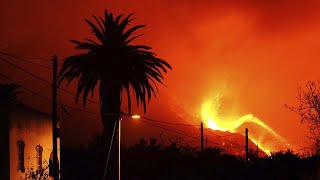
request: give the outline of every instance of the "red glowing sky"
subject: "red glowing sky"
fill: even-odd
[[[284,103],[295,104],[296,87],[309,80],[318,80],[320,76],[319,66],[320,18],[320,5],[317,1],[285,0],[232,0],[174,1],[126,1],[122,0],[112,1],[69,0],[65,1],[33,1],[1,0],[0,5],[0,19],[1,23],[0,34],[0,50],[22,56],[51,58],[54,53],[63,58],[74,53],[73,47],[69,40],[90,37],[89,30],[83,19],[94,15],[101,15],[105,7],[116,14],[126,14],[134,12],[137,19],[134,23],[147,25],[146,29],[139,31],[145,35],[137,42],[151,45],[159,56],[167,60],[173,67],[173,71],[169,72],[165,80],[166,88],[160,88],[160,94],[158,98],[153,100],[149,107],[148,116],[156,119],[175,120],[173,104],[179,106],[194,115],[199,112],[201,103],[213,93],[223,90],[224,96],[223,112],[233,109],[233,113],[240,116],[247,113],[251,113],[260,118],[291,143],[301,146],[305,146],[309,144],[306,127],[301,125],[298,117],[284,107]],[[89,115],[85,118],[74,117],[66,123],[66,128],[72,130],[66,141],[82,142],[71,135],[80,133],[87,137],[99,124],[99,117]],[[1,71],[26,86],[31,87],[37,91],[47,88],[46,86],[15,70],[9,69],[7,64],[0,62]],[[50,80],[50,72],[33,68],[33,66],[16,61],[14,62]],[[35,98],[24,98],[33,106],[42,108],[44,106]],[[133,124],[127,126],[134,126],[135,130],[144,132],[148,126]],[[72,98],[67,95],[61,95],[66,103],[73,105]],[[50,61],[39,60],[33,60],[49,66]],[[98,111],[97,107],[88,105],[89,110]],[[49,96],[51,91],[47,90],[40,93]],[[89,127],[84,133],[83,127]],[[71,91],[76,87],[70,87]]]

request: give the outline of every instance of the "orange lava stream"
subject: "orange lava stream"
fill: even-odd
[[[277,141],[282,143],[283,144],[287,145],[286,140],[278,134],[270,127],[263,122],[263,121],[251,114],[247,114],[242,116],[238,119],[224,118],[219,117],[220,101],[221,97],[222,99],[222,94],[218,94],[211,100],[206,101],[202,104],[201,111],[201,116],[202,120],[208,128],[209,128],[213,130],[218,130],[226,132],[237,133],[242,133],[243,132],[239,132],[238,128],[244,124],[246,123],[250,123],[255,124],[261,127],[266,130],[267,134],[277,139]],[[254,142],[257,146],[258,143],[260,149],[264,151],[266,154],[270,155],[271,151],[273,151],[278,150],[270,146],[271,145],[269,144],[273,142],[268,142],[269,146],[259,141],[261,137],[257,137],[249,136],[249,137],[253,143]]]

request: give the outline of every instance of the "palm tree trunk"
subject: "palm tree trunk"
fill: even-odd
[[[9,109],[7,104],[0,104],[0,179],[3,180],[10,180],[10,151],[9,132],[10,134],[9,125],[9,121],[10,123],[9,116]]]
[[[117,136],[119,121],[121,110],[121,97],[120,86],[118,85],[112,85],[108,84],[108,87],[106,87],[100,86],[101,111],[102,121],[102,122],[104,129],[103,135],[106,143],[106,147],[105,149],[109,150],[110,145],[113,134],[114,127],[116,124],[116,129],[113,140],[111,152],[109,161],[108,166],[106,179],[118,179],[118,154],[119,150],[118,145],[118,136]],[[105,153],[104,157],[106,161],[108,153]]]

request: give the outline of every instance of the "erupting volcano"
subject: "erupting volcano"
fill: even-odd
[[[260,119],[256,117],[252,114],[247,114],[242,116],[238,118],[232,117],[224,117],[219,114],[221,103],[221,99],[224,95],[220,93],[215,96],[215,97],[203,102],[201,109],[201,118],[207,128],[209,128],[213,130],[217,130],[225,132],[236,133],[243,134],[245,128],[244,125],[251,127],[253,129],[250,134],[249,137],[257,146],[267,154],[270,155],[271,151],[276,151],[280,149],[287,148],[289,145],[283,137],[278,134],[270,127],[266,124]]]

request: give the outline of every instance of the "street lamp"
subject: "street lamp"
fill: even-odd
[[[117,180],[120,180],[121,170],[121,155],[120,157],[121,153],[120,155],[121,149],[121,126],[122,116],[129,117],[131,117],[133,119],[140,119],[140,115],[134,114],[134,115],[123,113],[121,113],[119,119],[118,134],[118,147],[119,145],[118,149],[119,148],[118,152],[119,150],[118,155],[118,177],[119,179]]]
[[[118,154],[118,180],[120,180],[121,171],[120,167],[121,167],[120,161],[121,163],[121,156],[120,152],[121,148],[121,124],[122,118],[123,116],[127,117],[131,117],[133,119],[140,119],[140,115],[134,114],[134,115],[121,112],[120,115],[118,114],[103,114],[105,115],[119,115],[119,119],[118,130],[118,149],[119,147]],[[111,145],[109,151],[109,153],[111,149]],[[112,145],[112,142],[111,143]],[[106,174],[106,171],[105,172]]]
[[[132,115],[131,117],[134,119],[140,119],[140,115]]]

